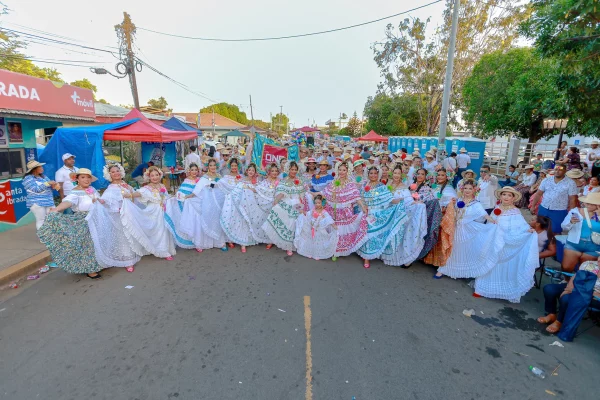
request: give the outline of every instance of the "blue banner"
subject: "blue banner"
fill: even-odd
[[[274,161],[277,161],[281,158],[285,157],[291,161],[299,161],[299,150],[297,145],[287,146],[289,147],[283,146],[278,142],[274,140],[258,134],[256,134],[253,142],[252,155],[252,162],[257,165],[260,174],[265,175],[264,166]]]

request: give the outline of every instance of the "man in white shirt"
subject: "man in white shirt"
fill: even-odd
[[[462,175],[462,172],[466,171],[471,161],[470,157],[468,156],[466,148],[464,148],[464,147],[459,150],[460,154],[456,157],[457,167],[457,171],[453,184],[455,188]]]
[[[184,163],[184,168],[186,171],[188,170],[190,165],[193,164],[197,164],[195,165],[200,166],[201,161],[200,157],[197,153],[197,148],[195,145],[191,145],[193,146],[190,146],[190,153],[185,156]]]
[[[425,155],[426,159],[423,164],[424,167],[428,172],[433,173],[438,165],[438,163],[434,158],[434,154],[430,153],[432,152],[427,152]]]
[[[494,208],[496,203],[495,192],[499,188],[498,182],[498,178],[490,173],[490,167],[487,165],[483,165],[480,170],[480,177],[478,181],[480,189],[479,196],[478,194],[477,199],[481,204],[487,213],[490,214]]]
[[[58,169],[55,175],[55,181],[60,184],[59,194],[60,193],[61,200],[70,193],[74,186],[72,182],[71,174],[77,172],[78,168],[75,167],[75,156],[69,153],[62,154],[62,160],[64,165]]]
[[[455,152],[451,152],[450,157],[445,158],[442,162],[442,165],[446,170],[448,172],[456,173],[457,168],[457,164],[456,159],[457,155]]]
[[[587,154],[586,161],[588,167],[591,172],[591,176],[597,176],[600,172],[600,149],[598,141],[594,140],[591,144],[591,148],[589,149]],[[594,162],[598,162],[599,166],[594,166]]]
[[[577,186],[574,180],[565,176],[566,172],[566,165],[562,163],[557,163],[554,170],[554,176],[550,176],[543,180],[538,190],[534,195],[531,204],[536,204],[542,196],[542,201],[539,206],[538,215],[549,217],[552,222],[552,231],[556,234],[560,234],[562,230],[561,224],[567,215],[568,211],[576,207],[578,190]]]

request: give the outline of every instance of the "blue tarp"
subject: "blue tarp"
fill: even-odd
[[[44,172],[49,178],[53,180],[57,169],[61,168],[63,164],[62,159],[62,154],[69,153],[75,155],[76,159],[76,166],[79,168],[89,168],[98,179],[93,185],[96,189],[105,187],[109,184],[103,177],[103,168],[105,164],[105,159],[102,147],[103,137],[106,130],[118,129],[130,125],[139,119],[133,119],[112,124],[78,127],[71,128],[67,127],[61,127],[57,129],[46,146],[43,153],[39,158],[40,162],[47,163],[44,167]]]
[[[202,136],[202,132],[200,130],[196,129],[195,129],[184,123],[176,117],[173,117],[168,120],[162,124],[162,126],[168,129],[178,131],[196,131],[198,134],[198,136]]]

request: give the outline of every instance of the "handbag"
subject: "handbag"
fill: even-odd
[[[594,232],[592,230],[592,226],[591,221],[588,210],[584,207],[584,212],[586,221],[589,228],[591,232],[591,239],[594,244],[599,245],[600,245],[600,233]]]

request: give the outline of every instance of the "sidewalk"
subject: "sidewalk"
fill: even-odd
[[[25,275],[39,267],[44,265],[44,263],[50,260],[50,256],[46,248],[39,240],[36,233],[35,222],[15,229],[0,233],[0,254],[3,254],[0,258],[0,286],[11,280]]]

